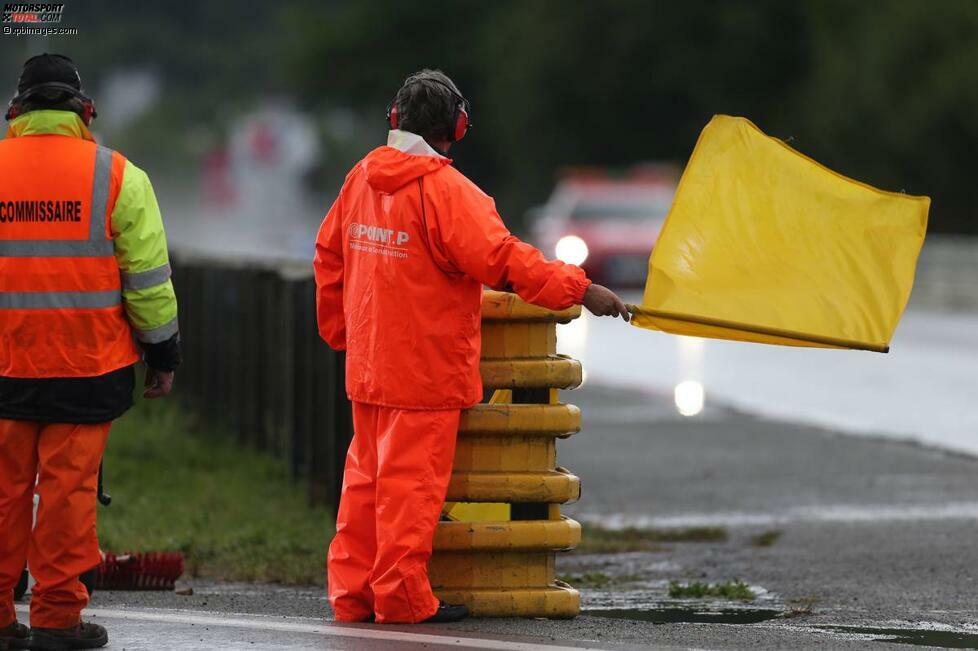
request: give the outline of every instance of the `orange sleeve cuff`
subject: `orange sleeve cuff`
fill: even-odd
[[[592,285],[592,281],[587,277],[585,273],[581,270],[580,278],[577,281],[577,286],[574,293],[574,304],[579,305],[583,304],[584,296],[588,288]]]

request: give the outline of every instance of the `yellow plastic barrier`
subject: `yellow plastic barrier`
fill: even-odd
[[[580,431],[580,409],[559,402],[557,389],[572,389],[581,383],[581,363],[556,353],[556,325],[579,317],[580,307],[554,312],[527,304],[511,293],[486,292],[483,300],[482,358],[481,371],[485,388],[496,390],[491,401],[463,412],[454,466],[445,512],[450,521],[441,522],[436,533],[429,575],[437,596],[449,602],[467,604],[476,616],[571,618],[580,612],[580,595],[575,589],[555,579],[555,552],[572,548],[580,542],[581,525],[561,515],[559,504],[580,498],[580,479],[556,464],[556,440]]]

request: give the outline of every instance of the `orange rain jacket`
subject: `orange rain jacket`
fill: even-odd
[[[406,409],[442,409],[465,408],[481,401],[483,392],[479,371],[482,286],[512,290],[528,302],[557,310],[580,304],[590,282],[579,267],[545,259],[538,250],[514,237],[505,227],[490,198],[415,134],[391,130],[388,145],[373,150],[349,172],[338,197],[323,222],[317,240],[314,266],[317,285],[317,309],[320,334],[334,350],[347,350],[347,392],[352,401]]]

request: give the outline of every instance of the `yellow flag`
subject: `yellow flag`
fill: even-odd
[[[747,119],[718,115],[703,130],[680,182],[675,199],[653,252],[642,306],[635,307],[634,325],[676,334],[774,344],[862,349],[885,352],[911,292],[916,263],[925,235],[930,198],[882,191],[836,173],[762,132]]]

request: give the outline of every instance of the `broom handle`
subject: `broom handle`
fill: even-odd
[[[102,505],[107,507],[111,504],[112,496],[104,492],[103,487],[103,463],[100,462],[98,473],[97,492],[97,499]]]

